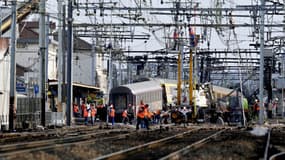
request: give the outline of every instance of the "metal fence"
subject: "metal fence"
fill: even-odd
[[[39,98],[18,98],[17,101],[17,109],[15,123],[15,128],[18,129],[34,128],[38,125],[40,125],[40,121],[41,105],[41,99]]]

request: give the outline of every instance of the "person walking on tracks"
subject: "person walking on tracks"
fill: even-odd
[[[115,120],[115,110],[113,104],[110,105],[109,117],[113,127]]]
[[[122,119],[123,117],[122,122],[122,123],[127,124],[128,121],[129,123],[128,113],[126,108],[122,113]]]
[[[143,121],[145,125],[148,130],[149,130],[148,114],[148,108],[147,110],[148,104],[144,105],[140,105],[137,115],[137,122],[136,127],[137,131],[139,128],[139,126]]]

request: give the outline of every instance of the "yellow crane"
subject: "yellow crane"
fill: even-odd
[[[19,22],[29,15],[31,12],[38,9],[38,6],[39,0],[29,0],[31,1],[21,4],[17,9],[17,22]],[[10,29],[12,23],[12,19],[11,15],[9,15],[3,19],[1,25],[1,29],[0,33],[4,34],[6,32]]]

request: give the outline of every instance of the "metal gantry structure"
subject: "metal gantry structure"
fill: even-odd
[[[112,4],[96,3],[78,3],[77,6],[78,11],[82,9],[87,12],[100,10],[100,17],[109,16],[114,16],[128,18],[131,23],[126,22],[128,21],[113,23],[86,24],[88,23],[73,24],[75,28],[83,28],[84,30],[88,30],[94,27],[98,28],[109,27],[113,30],[113,26],[124,28],[145,27],[151,30],[156,27],[167,28],[173,28],[177,30],[183,30],[184,28],[191,27],[210,28],[215,30],[220,38],[225,41],[227,51],[225,51],[225,57],[214,57],[219,59],[213,66],[218,66],[218,63],[223,63],[223,66],[212,68],[211,72],[222,70],[224,75],[226,70],[232,74],[236,74],[235,70],[239,70],[239,79],[241,82],[244,76],[242,70],[247,74],[257,67],[259,67],[260,94],[259,99],[263,100],[264,54],[264,47],[271,48],[274,52],[273,59],[278,61],[278,53],[283,53],[283,37],[277,36],[276,32],[282,33],[284,30],[282,26],[284,25],[282,21],[273,23],[274,16],[284,16],[284,3],[277,1],[261,1],[261,4],[245,5],[238,5],[234,7],[221,7],[224,1],[214,1],[216,6],[212,8],[206,7],[208,8],[198,7],[199,3],[191,1],[185,1],[177,0],[169,2],[174,6],[169,5],[166,7],[146,7],[146,1],[140,1],[135,4],[138,6],[118,6],[117,2],[109,2]],[[252,28],[253,32],[249,35],[253,37],[252,43],[248,47],[254,46],[256,50],[255,56],[259,54],[258,63],[253,63],[256,59],[255,57],[251,58],[252,54],[246,58],[250,61],[242,61],[242,53],[240,49],[236,31],[237,28]],[[143,12],[147,12],[151,15],[159,16],[166,15],[174,18],[173,22],[150,22],[146,21],[147,18],[143,16]],[[233,56],[238,58],[234,59],[230,56],[226,55],[231,54],[232,50],[230,47],[231,40],[230,38],[232,32],[233,40],[233,45],[236,45],[238,55]],[[208,19],[208,23],[194,22],[189,19],[193,19],[197,16],[202,19]],[[240,18],[248,19],[250,23],[235,23],[234,20]],[[187,34],[179,36],[179,41],[183,41],[189,43]],[[184,47],[187,47],[191,50],[190,46],[183,44],[183,48],[181,51],[181,45],[179,50],[177,59],[180,60],[180,53],[184,52]],[[213,51],[208,49],[207,57],[213,58]],[[198,54],[195,54],[195,63],[198,59]],[[272,21],[266,21],[265,22],[265,16]],[[203,71],[200,75],[203,82]],[[114,39],[116,37],[104,37],[106,38]],[[199,33],[203,40],[203,33]],[[112,14],[116,11],[121,14]],[[188,58],[191,63],[191,54]],[[200,56],[201,60],[206,57]],[[168,36],[167,39],[174,39]],[[181,68],[180,64],[178,64],[178,68]],[[216,62],[214,61],[208,63],[209,64]],[[125,38],[117,36],[116,38]],[[208,47],[210,42],[208,40]],[[267,37],[264,37],[265,33]],[[268,92],[273,92],[269,90]]]
[[[107,23],[98,23],[94,24],[86,23],[73,23],[74,31],[74,35],[83,36],[81,37],[96,36],[103,41],[106,39],[121,39],[122,41],[131,39],[134,40],[142,39],[140,40],[146,40],[150,38],[150,34],[143,35],[139,35],[131,33],[128,33],[110,36],[111,30],[116,32],[116,28],[112,28],[103,32],[99,33],[100,28],[110,28],[111,25],[121,29],[127,30],[133,27],[146,27],[151,30],[155,30],[154,27],[161,28],[169,28],[178,26],[184,28],[189,26],[193,27],[210,28],[220,30],[216,28],[229,28],[227,29],[245,27],[250,28],[254,28],[260,24],[256,23],[229,23],[229,22],[217,24],[214,20],[217,12],[220,12],[222,17],[241,18],[245,17],[249,19],[254,19],[253,21],[260,18],[259,14],[260,10],[260,5],[240,5],[233,8],[204,8],[194,7],[188,4],[182,5],[183,3],[179,1],[173,1],[173,4],[177,3],[181,3],[178,13],[173,12],[177,10],[176,6],[168,7],[147,7],[143,7],[143,3],[140,4],[139,7],[128,7],[126,6],[122,7],[118,7],[118,2],[113,2],[116,6],[110,6],[112,1],[106,4],[103,2],[94,3],[90,3],[86,2],[77,3],[75,8],[81,12],[91,13],[91,12],[95,13],[100,12],[99,16],[104,17],[110,16],[121,17],[131,19],[128,24],[128,21]],[[209,23],[189,23],[184,22],[175,24],[170,22],[166,23],[145,22],[146,18],[139,14],[142,12],[148,12],[152,15],[158,16],[162,15],[166,15],[170,17],[177,15],[183,17],[193,18],[194,16],[205,17],[210,18]],[[272,1],[267,4],[264,9],[267,15],[283,15],[284,13],[283,4],[277,3],[272,3]],[[280,47],[280,45],[275,46],[273,43],[278,43],[278,40],[283,41],[277,37],[268,37],[268,44],[271,38],[271,47]],[[273,28],[280,28],[282,23],[267,23],[263,26]],[[111,15],[109,11],[119,12],[120,14],[113,14]],[[91,33],[93,28],[99,28],[95,33]],[[256,43],[251,45],[257,47],[257,51],[260,44]],[[235,15],[234,12],[243,12]],[[214,52],[213,50],[209,50],[209,53]],[[173,37],[169,36],[166,38],[170,39]],[[257,32],[255,37],[259,37]],[[193,13],[194,10],[199,13]],[[253,13],[249,15],[247,12]],[[229,54],[231,51],[229,49]]]

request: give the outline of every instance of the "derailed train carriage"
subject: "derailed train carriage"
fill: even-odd
[[[240,122],[241,112],[240,97],[240,93],[230,89],[213,85],[209,83],[200,86],[199,89],[197,86],[199,96],[195,97],[195,103],[198,110],[194,113],[194,106],[185,105],[183,104],[179,107],[187,106],[192,108],[192,113],[187,113],[188,115],[187,122],[196,122],[200,120],[203,122],[207,122],[218,123],[224,124],[224,122]],[[122,121],[122,114],[123,110],[127,108],[128,104],[132,104],[134,107],[134,113],[136,113],[141,100],[146,104],[149,104],[150,108],[149,107],[150,111],[154,111],[158,109],[163,109],[163,105],[164,106],[168,104],[168,100],[173,98],[177,94],[173,93],[169,94],[167,90],[166,83],[159,80],[150,80],[148,81],[140,82],[119,86],[111,89],[109,97],[109,103],[113,103],[115,107],[116,111],[116,121]],[[182,113],[175,111],[174,113],[172,109],[170,118],[174,115],[176,119],[171,122],[181,122],[186,121],[181,119]],[[173,106],[174,109],[180,106]],[[176,112],[177,116],[176,117],[175,113]]]
[[[242,97],[241,93],[236,90],[218,86],[213,85],[210,83],[204,83],[206,84],[197,85],[194,91],[194,105],[190,106],[193,111],[186,113],[187,118],[177,109],[171,111],[172,122],[178,123],[189,122],[207,122],[219,124],[225,124],[226,121],[229,124],[240,124],[242,119],[242,115],[241,98]],[[182,104],[175,108],[179,108],[185,106],[189,106],[189,105]]]
[[[197,116],[196,116],[198,121],[202,119],[202,120],[207,122],[223,124],[228,121],[228,124],[233,124],[233,123],[237,124],[241,123],[242,117],[242,109],[241,100],[242,96],[241,92],[240,92],[236,90],[223,87],[214,85],[208,83],[203,86],[203,91],[206,96],[207,101],[207,105],[203,106],[197,106],[198,108]]]
[[[111,103],[115,106],[116,114],[116,121],[121,121],[122,117],[122,112],[127,108],[128,104],[130,104],[134,107],[133,109],[135,114],[141,101],[145,104],[149,104],[150,108],[149,106],[150,111],[154,111],[158,109],[162,109],[164,96],[164,91],[159,81],[150,80],[150,81],[139,82],[120,86],[112,88],[109,95],[109,103]]]

